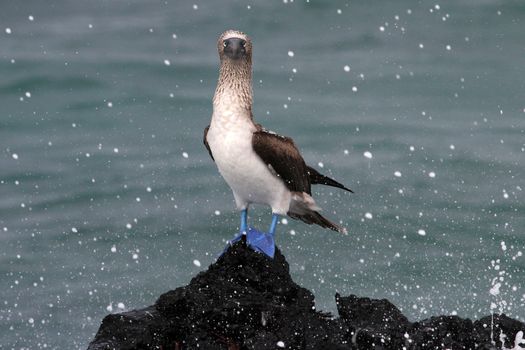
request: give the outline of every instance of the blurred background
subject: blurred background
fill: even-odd
[[[326,187],[313,189],[328,218],[339,220],[350,230],[348,237],[290,220],[279,224],[276,241],[289,262],[293,279],[315,292],[317,309],[336,313],[334,292],[392,300],[412,321],[442,313],[477,318],[497,311],[525,321],[525,39],[525,4],[522,0],[396,1],[323,1],[319,0],[241,1],[31,1],[2,1],[0,19],[0,349],[85,349],[106,314],[151,305],[162,292],[187,284],[194,275],[211,264],[237,230],[238,218],[232,195],[202,144],[202,133],[210,118],[218,68],[216,41],[222,31],[232,28],[248,32],[254,43],[254,116],[264,126],[294,138],[308,163],[354,189],[354,195]],[[252,211],[252,223],[263,229],[269,224],[270,212],[266,207]]]

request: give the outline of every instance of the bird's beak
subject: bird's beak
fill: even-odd
[[[238,38],[229,38],[224,41],[224,52],[226,56],[230,58],[235,60],[239,59],[245,55],[246,53],[245,44],[245,40]]]

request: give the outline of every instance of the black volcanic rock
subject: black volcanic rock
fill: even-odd
[[[497,349],[501,349],[503,346],[510,349],[514,348],[514,343],[515,335],[520,331],[525,332],[524,323],[510,318],[503,314],[500,315],[496,314],[486,316],[477,321],[474,322],[474,327],[481,343],[483,339],[490,339],[492,333],[494,340]],[[505,344],[500,343],[500,334],[504,334]],[[525,349],[525,343],[521,346]],[[484,347],[479,349],[485,349]]]
[[[413,328],[411,332],[412,336],[412,347],[415,349],[475,349],[474,345],[480,341],[479,337],[474,330],[473,324],[470,319],[463,319],[457,316],[437,316],[413,324]]]
[[[314,297],[310,291],[297,285],[290,277],[288,263],[278,249],[273,260],[246,248],[243,244],[236,244],[206,271],[199,273],[189,285],[161,295],[156,304],[156,308],[164,317],[175,320],[177,330],[171,335],[177,340],[192,347],[198,345],[189,336],[193,329],[204,330],[203,337],[198,341],[228,345],[234,348],[244,345],[254,349],[276,348],[278,342],[284,343],[287,348],[318,349],[321,343],[343,342],[340,333],[327,315],[317,312],[314,305]]]
[[[135,310],[119,314],[112,314],[105,317],[96,336],[94,341],[89,345],[89,349],[161,349],[162,345],[165,340],[165,336],[170,330],[169,328],[170,322],[159,313],[154,306],[150,306],[140,310]]]
[[[366,298],[360,298],[354,295],[347,297],[341,297],[337,292],[335,296],[338,312],[341,318],[352,331],[356,343],[372,348],[377,345],[385,348],[400,349],[405,345],[406,338],[404,336],[410,326],[408,319],[391,303],[387,299],[377,300]]]
[[[512,348],[516,332],[525,330],[525,324],[502,315],[494,315],[494,324],[490,315],[476,322],[454,316],[438,316],[412,324],[388,299],[376,300],[354,296],[342,297],[336,293],[337,307],[340,317],[335,320],[330,314],[316,311],[313,294],[308,290],[299,286],[291,279],[288,263],[277,248],[274,260],[248,249],[242,241],[231,247],[210,267],[193,278],[189,285],[168,292],[160,296],[155,305],[139,310],[106,316],[95,338],[89,346],[89,350],[110,349],[232,349],[384,349],[501,349],[500,331],[507,336],[505,346]],[[491,324],[494,340],[498,339],[494,346],[491,342]]]

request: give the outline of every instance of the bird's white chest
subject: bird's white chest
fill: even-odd
[[[242,207],[250,203],[258,203],[270,205],[275,211],[287,213],[289,203],[289,193],[282,180],[271,173],[268,167],[253,150],[252,143],[253,132],[257,129],[249,118],[228,118],[228,114],[217,114],[215,110],[207,137],[207,140],[220,173],[232,189],[238,206]]]
[[[216,163],[220,170],[221,174],[236,175],[242,173],[245,164],[255,162],[251,143],[253,131],[248,123],[236,122],[229,121],[225,123],[214,123],[212,120],[208,134],[208,142]]]

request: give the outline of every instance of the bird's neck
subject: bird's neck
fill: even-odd
[[[252,75],[251,62],[247,61],[234,62],[227,60],[221,62],[219,77],[217,86],[213,100],[214,112],[224,108],[237,110],[239,114],[249,115],[251,119],[252,99]]]

